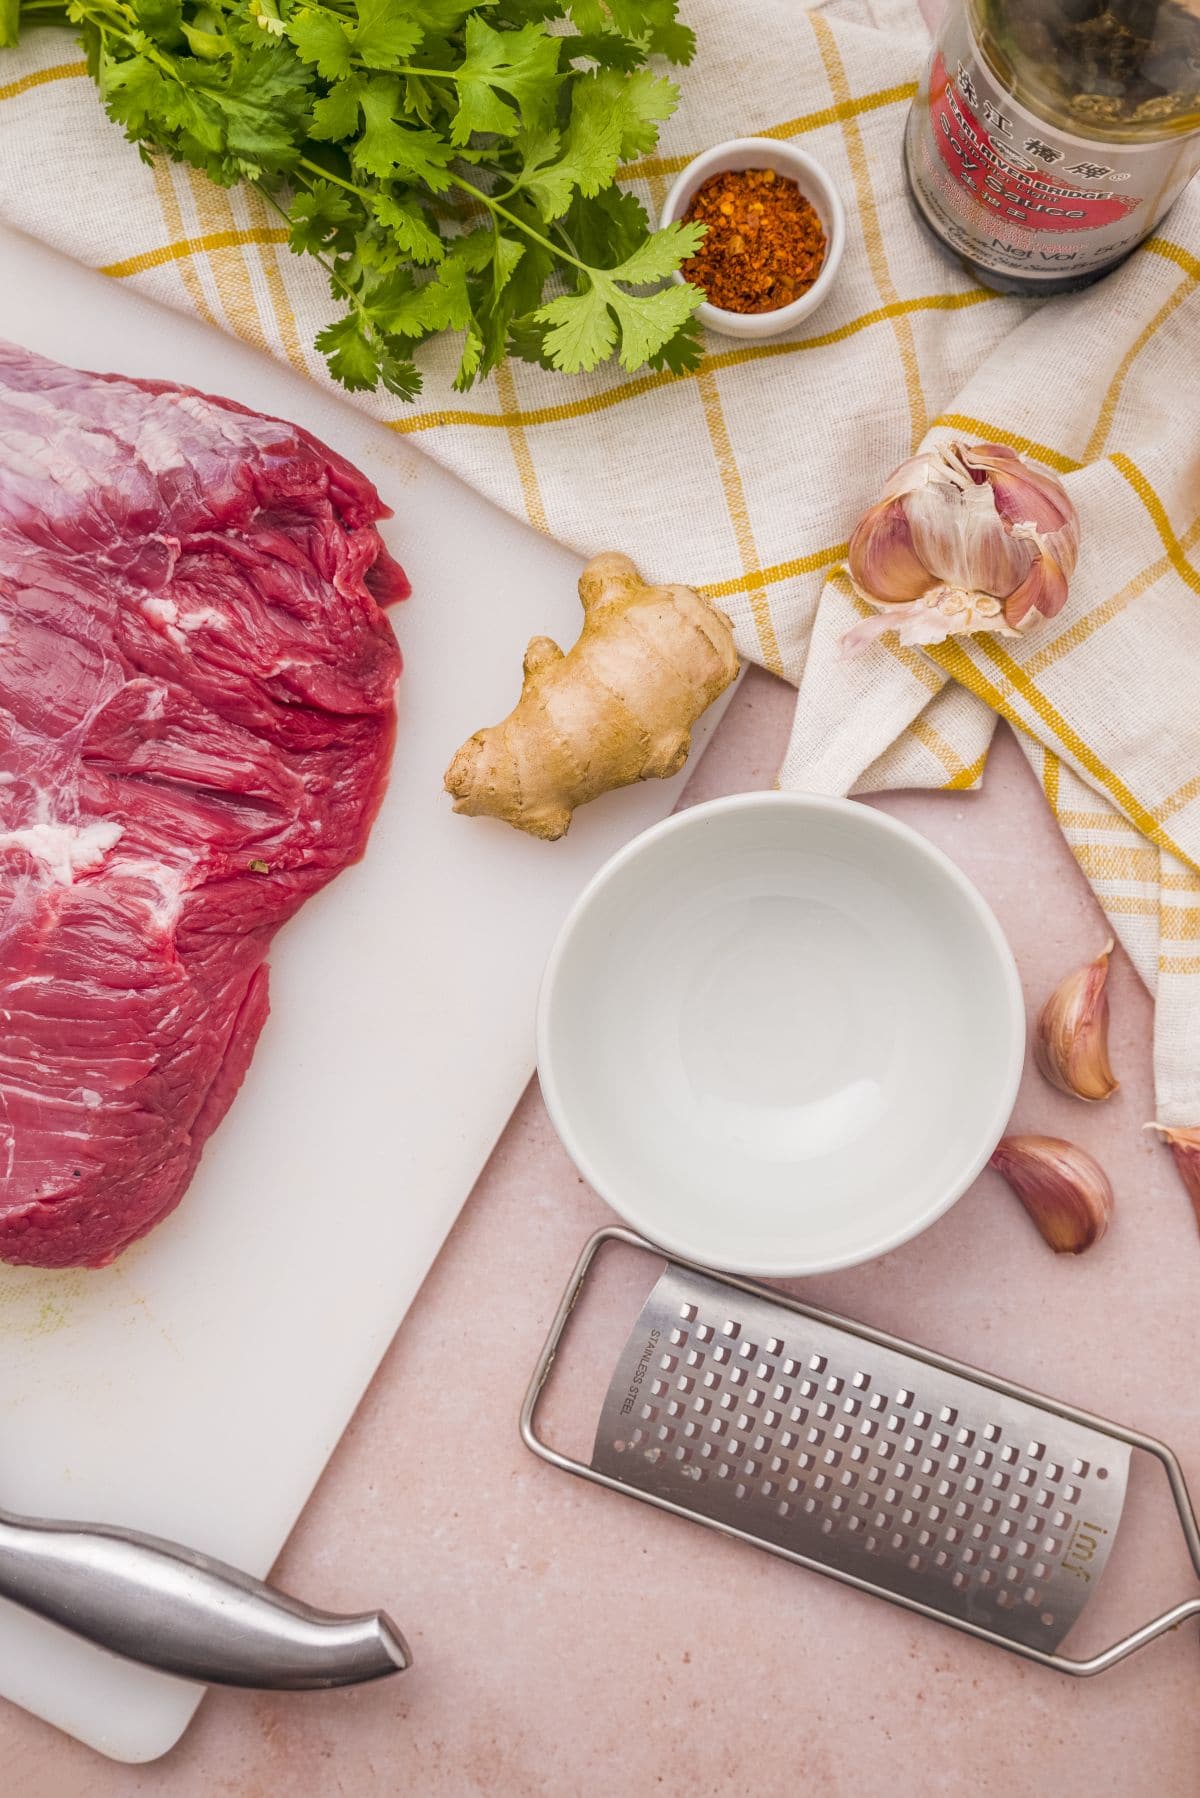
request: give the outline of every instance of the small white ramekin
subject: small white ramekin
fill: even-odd
[[[676,179],[664,203],[660,222],[664,226],[682,218],[701,183],[718,172],[751,168],[769,168],[794,181],[819,216],[826,238],[826,253],[821,272],[812,286],[791,304],[763,313],[738,313],[704,302],[694,315],[701,324],[714,332],[744,339],[765,339],[785,333],[823,304],[833,286],[844,247],[846,231],[843,206],[830,176],[814,158],[787,141],[758,137],[724,141],[693,159]]]
[[[544,975],[538,1014],[538,1068],[548,1114],[579,1171],[632,1227],[673,1254],[731,1271],[773,1277],[810,1276],[861,1263],[903,1244],[943,1215],[975,1180],[1004,1131],[1019,1083],[1027,1039],[1021,985],[1010,949],[982,897],[948,857],[901,822],[860,802],[790,793],[757,792],[716,800],[673,815],[620,850],[592,880],[563,925]]]

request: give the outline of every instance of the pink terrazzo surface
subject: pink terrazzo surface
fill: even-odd
[[[1034,1794],[1191,1798],[1200,1773],[1199,1644],[1193,1623],[1098,1680],[1075,1683],[563,1475],[531,1457],[515,1428],[524,1385],[578,1247],[609,1213],[572,1170],[532,1088],[520,1106],[278,1564],[278,1579],[314,1602],[351,1609],[385,1601],[410,1635],[418,1664],[402,1679],[358,1691],[290,1698],[213,1692],[177,1751],[147,1768],[115,1767],[21,1712],[0,1706],[2,1790],[24,1798],[257,1798],[385,1795],[628,1798],[822,1792],[845,1798]],[[929,1233],[875,1264],[800,1284],[803,1296],[1141,1427],[1171,1442],[1200,1486],[1200,1411],[1195,1398],[1195,1320],[1200,1308],[1200,1240],[1167,1155],[1139,1127],[1152,1114],[1149,1000],[1119,953],[1113,966],[1114,1058],[1123,1088],[1104,1108],[1086,1109],[1028,1074],[1015,1112],[1018,1127],[1078,1136],[1107,1162],[1119,1197],[1115,1229],[1083,1260],[1054,1258],[997,1177],[989,1174]],[[1012,739],[1000,735],[981,794],[898,795],[880,802],[943,846],[984,891],[1014,944],[1032,1007],[1066,968],[1097,950],[1105,926]],[[1080,1648],[1195,1589],[1160,1480],[1134,1480],[1122,1536],[1094,1616],[1081,1625]],[[792,692],[752,670],[688,791],[688,801],[770,784],[784,743]],[[447,1374],[463,1397],[442,1399]]]

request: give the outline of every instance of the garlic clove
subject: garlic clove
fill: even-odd
[[[1200,1128],[1167,1126],[1155,1123],[1145,1127],[1159,1131],[1172,1151],[1181,1180],[1191,1200],[1198,1224],[1200,1226]]]
[[[966,453],[968,464],[988,472],[997,511],[1012,526],[1026,522],[1044,534],[1067,530],[1077,539],[1078,521],[1076,511],[1065,490],[1056,477],[1022,461],[1018,455],[1004,446],[980,445]],[[1072,552],[1068,573],[1073,569],[1075,557]]]
[[[931,583],[930,573],[913,548],[911,535],[903,507],[894,499],[885,499],[868,509],[854,530],[849,543],[848,564],[855,585],[879,603],[902,603],[918,599]]]
[[[1047,1243],[1058,1253],[1080,1254],[1104,1236],[1111,1219],[1115,1200],[1108,1177],[1092,1156],[1078,1146],[1059,1138],[1032,1135],[1005,1137],[994,1151],[989,1164],[1008,1181]]]
[[[1066,603],[1068,591],[1067,579],[1062,568],[1043,544],[1038,559],[1033,563],[1024,579],[1007,596],[1004,603],[1005,621],[1017,631],[1040,620],[1054,617]]]
[[[1110,939],[1095,960],[1067,976],[1046,1001],[1038,1018],[1034,1036],[1035,1061],[1042,1075],[1059,1090],[1091,1102],[1103,1101],[1120,1086],[1111,1069],[1108,1052],[1109,1004],[1107,989],[1108,968],[1114,940]]]

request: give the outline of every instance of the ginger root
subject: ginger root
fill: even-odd
[[[496,817],[534,836],[554,841],[567,833],[574,809],[605,792],[647,778],[669,778],[683,766],[691,749],[691,726],[734,679],[740,666],[728,617],[684,585],[647,587],[630,558],[612,551],[595,557],[585,568],[578,584],[585,617],[582,632],[568,654],[548,637],[533,638],[526,650],[521,698],[503,723],[476,732],[458,751],[444,777],[456,812]]]

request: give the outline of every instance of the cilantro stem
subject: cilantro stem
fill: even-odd
[[[369,201],[370,196],[366,190],[351,181],[345,179],[305,156],[300,156],[297,166],[320,179],[329,181],[354,194],[365,201]]]
[[[347,302],[357,314],[365,334],[369,336],[373,335],[368,314],[358,293],[344,278],[334,264],[321,252],[308,249],[305,253],[313,257],[327,273],[331,281],[339,290]],[[292,221],[289,213],[262,182],[257,182],[255,186],[266,201],[291,228]]]
[[[555,257],[568,262],[589,276],[594,272],[589,266],[542,234],[484,191],[459,176],[450,175],[452,182],[462,190],[468,193],[494,213],[506,220],[532,240],[544,247]]]
[[[494,215],[503,218],[530,239],[549,251],[555,258],[567,261],[582,272],[590,276],[594,272],[589,266],[542,234],[484,191],[465,179],[446,171],[451,183],[485,206]],[[356,184],[337,175],[302,155],[299,159],[299,167],[319,178],[328,180],[357,196],[369,204],[371,196],[366,190]]]

